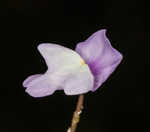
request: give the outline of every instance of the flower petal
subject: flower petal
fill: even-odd
[[[35,97],[41,97],[50,95],[54,93],[54,91],[58,90],[62,90],[64,89],[66,94],[69,95],[73,95],[87,92],[93,88],[93,76],[89,69],[87,65],[82,62],[84,62],[80,55],[70,49],[54,44],[41,44],[37,47],[44,58],[48,67],[48,69],[46,73],[42,75],[33,75],[27,78],[23,83],[24,87],[27,87],[26,92],[32,96]]]
[[[80,94],[87,93],[87,92],[92,90],[94,85],[94,78],[87,64],[85,64],[76,69],[70,74],[68,75],[63,87],[64,87],[64,90],[65,94],[70,95],[76,95]]]
[[[26,87],[27,87],[30,82],[31,82],[42,75],[43,74],[35,74],[37,75],[33,75],[29,76],[25,81],[24,79],[23,86]]]
[[[35,79],[29,82],[26,86],[27,87],[26,91],[30,96],[37,97],[42,97],[47,96],[53,94],[57,87],[55,86],[57,85],[52,85],[48,79],[48,75],[47,74],[43,74],[45,75],[40,75],[42,76],[38,77]]]
[[[44,58],[48,67],[48,71],[51,72],[57,72],[55,71],[60,72],[58,71],[63,70],[67,69],[67,71],[80,65],[83,60],[80,56],[79,54],[78,54],[74,51],[70,49],[56,44],[45,43],[38,45],[38,49]]]
[[[92,73],[93,73],[94,77],[94,86],[93,91],[95,91],[98,87],[102,86],[101,85],[109,76],[115,69],[118,66],[122,59],[122,55],[115,49],[111,46],[110,42],[107,38],[105,32],[106,34],[106,30],[100,30],[92,35],[85,41],[78,44],[76,48],[76,52],[80,54],[80,55],[85,61],[89,66]]]

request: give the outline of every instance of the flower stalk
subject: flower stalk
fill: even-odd
[[[67,132],[75,132],[78,124],[80,120],[80,115],[82,112],[84,99],[84,95],[82,94],[80,95],[79,96],[77,104],[76,109],[73,115],[71,127],[69,128]]]

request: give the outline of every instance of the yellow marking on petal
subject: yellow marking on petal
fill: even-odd
[[[80,61],[81,65],[84,65],[85,63],[85,61],[83,59]]]

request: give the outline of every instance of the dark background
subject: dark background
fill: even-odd
[[[0,108],[0,132],[66,132],[71,120],[73,111],[75,108],[77,96],[66,96],[63,91],[58,91],[51,96],[43,98],[37,99],[31,97],[25,93],[22,83],[27,76],[37,73],[45,72],[47,68],[43,59],[37,50],[37,45],[42,42],[46,42],[57,43],[72,49],[74,49],[77,43],[86,39],[93,33],[100,29],[107,28],[107,35],[113,46],[123,54],[124,58],[122,62],[117,69],[105,83],[94,93],[91,92],[85,95],[85,106],[77,132],[120,132],[149,131],[150,112],[149,103],[149,85],[147,85],[149,80],[148,76],[149,50],[149,29],[148,29],[150,13],[148,4],[144,1],[128,0],[124,1],[118,0],[101,0],[97,1],[79,0],[68,0],[64,1],[58,0],[53,1],[47,0],[9,0],[0,2],[0,31],[1,35],[0,39],[1,61],[1,77],[2,77],[0,90],[1,89],[0,95],[1,99]]]

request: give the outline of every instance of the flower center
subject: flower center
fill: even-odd
[[[84,65],[85,63],[86,62],[82,59],[80,62],[81,65]]]

